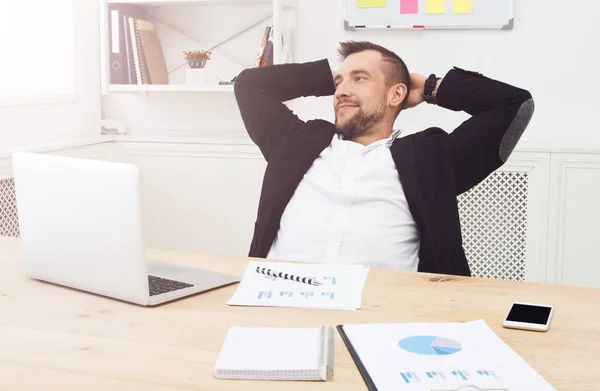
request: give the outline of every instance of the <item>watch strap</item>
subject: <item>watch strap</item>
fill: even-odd
[[[435,89],[438,80],[442,79],[438,77],[437,78],[435,74],[431,74],[426,80],[425,82],[424,89],[424,99],[427,103],[431,104],[435,104],[435,101],[433,93]]]

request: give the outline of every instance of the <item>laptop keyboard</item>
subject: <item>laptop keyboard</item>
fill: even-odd
[[[168,279],[149,275],[149,286],[150,296],[158,295],[164,293],[186,288],[194,286],[193,284],[189,284],[178,281]]]

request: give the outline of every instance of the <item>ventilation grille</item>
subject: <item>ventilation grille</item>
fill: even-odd
[[[8,236],[19,237],[19,230],[17,208],[15,193],[14,181],[13,178],[0,180],[0,236]]]
[[[505,280],[523,281],[525,276],[528,179],[527,173],[497,171],[471,190],[462,194],[458,198],[459,212],[462,226],[463,246],[474,277],[480,277]]]

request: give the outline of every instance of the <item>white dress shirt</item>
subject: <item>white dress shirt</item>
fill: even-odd
[[[338,264],[361,264],[367,266],[416,271],[418,266],[419,239],[417,227],[409,210],[406,198],[389,147],[400,132],[396,132],[388,139],[383,139],[366,146],[345,139],[340,135],[336,135],[329,146],[322,152],[304,176],[283,213],[278,233],[267,257],[271,259]]]

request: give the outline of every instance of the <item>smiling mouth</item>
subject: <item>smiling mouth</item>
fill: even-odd
[[[357,105],[345,104],[338,106],[337,110],[339,111],[339,110],[347,108],[353,108],[358,107]]]

